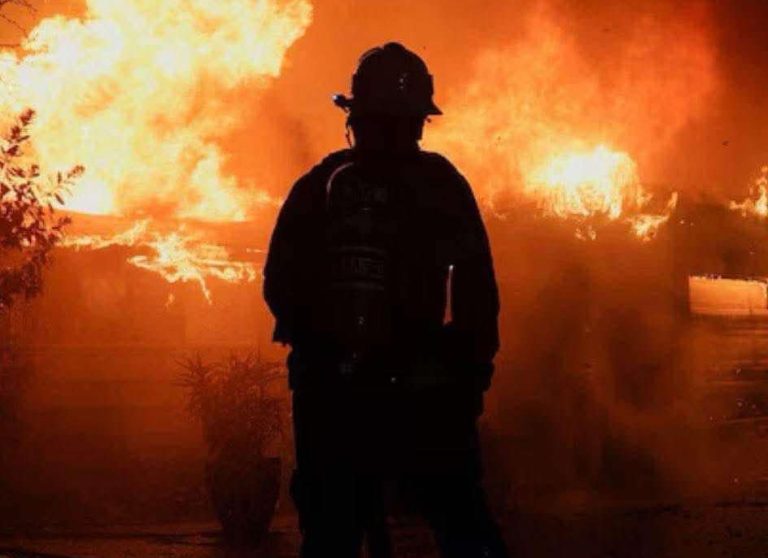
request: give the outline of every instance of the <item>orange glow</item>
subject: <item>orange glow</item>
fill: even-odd
[[[642,188],[635,163],[628,154],[611,150],[602,145],[590,151],[569,152],[553,157],[524,177],[524,193],[535,201],[545,215],[553,215],[563,218],[587,219],[594,217],[602,217],[612,221],[621,219],[629,224],[630,228],[637,237],[643,240],[651,240],[662,224],[666,223],[677,203],[677,194],[672,195],[663,214],[642,213],[643,209],[653,197]],[[579,228],[576,233],[579,238],[585,240],[596,238],[597,232],[589,225],[587,229]]]
[[[127,261],[134,266],[158,274],[170,283],[197,283],[209,304],[213,301],[211,291],[207,281],[212,278],[231,283],[242,283],[256,281],[257,271],[253,262],[235,260],[224,246],[203,242],[198,235],[186,231],[183,225],[176,231],[169,233],[162,233],[151,230],[151,222],[143,219],[127,230],[112,236],[92,235],[73,236],[65,239],[64,246],[79,250],[84,249],[99,250],[115,246],[119,246],[131,248],[143,253],[129,257]],[[173,298],[170,296],[168,305],[172,304]]]
[[[761,176],[755,181],[754,185],[750,190],[750,197],[740,202],[730,201],[730,209],[740,211],[744,216],[751,215],[755,215],[759,217],[768,217],[768,166],[761,167]]]
[[[630,215],[627,219],[635,235],[642,240],[649,240],[653,238],[663,224],[669,221],[673,211],[677,207],[678,194],[674,193],[668,201],[664,212],[660,214],[643,213],[636,215]]]
[[[137,245],[146,234],[149,224],[149,220],[142,220],[136,222],[131,228],[123,232],[107,237],[100,235],[65,236],[62,243],[63,246],[76,249],[89,249],[98,250],[108,248],[114,246],[121,246],[128,247]]]
[[[211,292],[206,282],[207,278],[214,278],[231,283],[252,282],[256,280],[256,271],[253,263],[233,261],[228,251],[222,246],[207,243],[197,242],[179,233],[173,233],[166,236],[155,235],[154,239],[147,242],[146,246],[154,252],[150,255],[140,255],[129,258],[128,262],[137,267],[157,273],[170,283],[183,282],[193,282],[197,283],[208,301],[212,302]]]
[[[702,114],[717,88],[716,50],[703,13],[691,12],[697,23],[679,21],[660,26],[651,18],[637,19],[620,38],[610,37],[610,56],[605,56],[606,44],[602,37],[590,45],[552,3],[542,2],[519,18],[517,30],[506,42],[490,46],[478,52],[467,84],[450,92],[441,105],[446,116],[435,121],[426,138],[430,148],[448,153],[470,180],[483,204],[502,215],[521,200],[534,202],[543,214],[574,220],[579,238],[590,239],[600,232],[582,220],[595,218],[626,222],[633,233],[644,240],[650,238],[667,219],[677,200],[673,195],[659,214],[647,212],[652,193],[640,179],[663,183],[668,177],[661,161],[685,127]]]
[[[35,155],[43,169],[54,172],[82,163],[86,170],[65,201],[65,209],[85,213],[119,215],[138,219],[129,230],[109,236],[74,236],[65,242],[69,248],[98,250],[114,246],[132,247],[143,252],[128,259],[129,264],[158,274],[171,283],[190,282],[198,284],[205,297],[211,302],[210,277],[233,283],[254,281],[257,274],[252,262],[235,261],[224,247],[207,243],[181,229],[166,235],[152,230],[146,216],[214,221],[243,221],[258,204],[274,204],[278,202],[254,184],[243,184],[224,170],[228,158],[220,144],[222,136],[236,127],[244,104],[232,102],[231,96],[240,91],[258,92],[280,74],[286,50],[303,34],[312,19],[309,0],[168,0],[88,0],[84,19],[57,17],[42,20],[23,42],[21,51],[0,50],[0,117],[11,118],[25,108],[34,108],[37,116],[31,133]]]
[[[243,184],[224,170],[227,158],[218,140],[236,125],[243,106],[229,98],[241,88],[258,91],[280,73],[286,51],[304,32],[311,20],[311,6],[307,0],[191,0],[88,0],[84,19],[56,17],[43,20],[24,41],[20,55],[12,50],[0,51],[0,115],[7,118],[29,107],[38,115],[31,135],[42,168],[55,172],[81,163],[87,170],[66,203],[67,209],[86,213],[186,217],[212,221],[245,220],[250,205],[273,201],[254,184]]]
[[[573,216],[585,217],[597,214],[604,215],[612,220],[619,218],[625,205],[640,206],[644,201],[645,195],[640,187],[635,163],[627,154],[610,150],[604,146],[599,146],[588,152],[566,153],[553,158],[526,176],[524,189],[527,194],[537,199],[546,211],[562,217]]]

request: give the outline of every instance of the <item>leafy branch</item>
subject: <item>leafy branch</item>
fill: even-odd
[[[205,437],[211,452],[218,453],[235,447],[238,451],[255,451],[257,456],[264,446],[282,434],[282,401],[266,390],[273,381],[284,378],[284,373],[280,365],[264,360],[256,353],[241,357],[233,355],[223,362],[205,363],[199,356],[188,359],[180,363],[183,369],[180,383],[189,390],[189,410],[202,423]]]
[[[0,313],[8,310],[16,297],[22,296],[28,299],[41,291],[43,269],[48,262],[52,248],[62,239],[64,229],[70,222],[69,218],[56,216],[55,203],[62,204],[73,183],[82,175],[84,168],[78,165],[65,173],[58,172],[51,184],[45,184],[38,164],[28,161],[24,149],[30,138],[29,131],[35,114],[31,109],[20,114],[17,122],[0,142]]]

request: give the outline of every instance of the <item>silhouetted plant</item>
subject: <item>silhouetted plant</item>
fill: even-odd
[[[286,398],[269,392],[267,387],[274,381],[283,379],[283,370],[280,365],[263,360],[260,356],[252,354],[244,357],[232,356],[222,362],[206,363],[198,356],[182,362],[184,370],[180,383],[189,389],[189,410],[201,422],[208,449],[206,477],[210,498],[228,541],[240,544],[258,544],[267,532],[277,503],[280,481],[280,459],[265,455],[265,449],[282,435]]]
[[[29,140],[29,131],[35,112],[28,110],[22,113],[7,135],[0,140],[0,313],[7,311],[17,296],[28,298],[40,293],[42,283],[42,272],[49,259],[50,250],[62,239],[64,227],[71,221],[66,217],[55,216],[54,202],[63,203],[63,199],[72,183],[83,173],[83,167],[77,166],[65,173],[58,173],[51,182],[41,177],[40,167],[26,156],[24,149]]]
[[[51,181],[43,178],[39,167],[25,152],[34,115],[34,111],[28,110],[20,114],[17,121],[0,141],[0,465],[4,466],[6,459],[19,441],[21,428],[19,414],[25,383],[29,374],[29,366],[23,360],[17,348],[12,345],[7,330],[3,329],[3,321],[16,297],[30,298],[41,291],[43,268],[49,260],[50,251],[62,237],[64,228],[70,219],[55,216],[54,202],[63,203],[63,197],[72,183],[83,171],[83,167],[76,167],[64,174],[60,173]],[[22,1],[10,3],[26,5]],[[9,2],[0,2],[0,8]]]
[[[224,362],[206,363],[198,356],[188,359],[182,363],[184,370],[181,384],[189,389],[189,408],[193,415],[201,421],[206,441],[211,451],[219,451],[225,445],[234,443],[259,451],[282,434],[281,407],[284,403],[281,399],[267,394],[266,389],[269,384],[283,375],[281,365],[265,361],[260,356],[251,354],[244,357],[232,355]]]

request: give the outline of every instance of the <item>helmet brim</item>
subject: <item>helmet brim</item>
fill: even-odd
[[[427,110],[426,115],[429,116],[436,116],[443,115],[443,113],[441,109],[433,102],[431,102],[428,107]]]

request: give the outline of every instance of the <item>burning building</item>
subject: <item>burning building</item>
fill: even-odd
[[[357,53],[394,35],[415,46],[432,62],[446,115],[426,130],[425,147],[449,153],[473,184],[488,221],[502,295],[502,346],[486,420],[492,442],[493,479],[513,485],[515,498],[574,490],[696,489],[763,477],[762,464],[746,441],[713,425],[761,427],[766,300],[765,173],[748,179],[763,163],[767,127],[752,128],[722,116],[731,106],[745,123],[763,111],[745,112],[738,101],[760,88],[740,88],[749,63],[729,60],[726,53],[746,21],[709,1],[630,3],[619,9],[609,2],[530,1],[511,7],[502,2],[471,8],[463,2],[408,4],[379,15],[373,4],[330,0],[164,2],[91,0],[75,6],[61,3],[59,15],[41,15],[18,47],[0,51],[0,112],[7,123],[26,107],[36,110],[32,155],[51,173],[81,164],[87,169],[60,208],[74,219],[46,277],[44,295],[17,308],[3,331],[22,347],[33,370],[25,402],[28,430],[18,458],[29,467],[17,469],[18,499],[67,515],[109,513],[109,505],[173,515],[196,504],[204,451],[197,427],[185,414],[177,361],[187,354],[255,350],[280,359],[282,351],[270,345],[271,321],[260,295],[261,264],[278,207],[292,180],[343,139],[343,124],[324,96],[346,83]],[[458,48],[448,28],[458,21],[466,27],[465,48]],[[427,9],[436,20],[429,29],[414,25]]]

